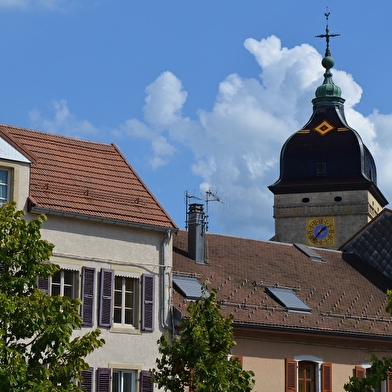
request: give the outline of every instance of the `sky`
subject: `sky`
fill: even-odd
[[[323,81],[321,61],[325,50],[325,41],[314,36],[325,33],[325,12],[328,5],[330,33],[341,34],[329,43],[336,63],[332,71],[334,83],[341,87],[347,121],[358,132],[374,156],[378,170],[378,185],[388,200],[392,200],[392,82],[390,75],[392,26],[390,19],[392,4],[385,0],[376,0],[359,5],[357,1],[281,0],[267,1],[253,0],[0,0],[0,123],[117,145],[127,159],[180,229],[185,228],[186,202],[204,202],[208,191],[209,232],[266,240],[274,235],[273,196],[267,187],[278,179],[280,150],[286,139],[301,128],[310,118],[315,90]]]

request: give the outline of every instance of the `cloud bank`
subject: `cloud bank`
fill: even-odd
[[[214,212],[214,225],[220,233],[264,239],[269,239],[274,233],[272,214],[273,196],[267,187],[278,179],[280,150],[286,139],[304,125],[312,114],[312,101],[316,89],[323,81],[322,57],[312,46],[305,44],[291,48],[282,47],[280,39],[273,35],[260,41],[250,38],[243,44],[260,66],[260,73],[257,78],[246,79],[237,74],[228,75],[221,83],[213,107],[209,110],[198,110],[192,118],[184,117],[182,113],[188,95],[181,81],[171,71],[164,72],[146,88],[146,95],[143,121],[133,118],[127,120],[112,132],[117,136],[139,138],[150,144],[150,164],[152,169],[163,170],[173,157],[181,153],[181,146],[194,154],[183,158],[191,171],[198,178],[201,192],[209,189],[216,190],[231,207]],[[349,73],[333,68],[334,83],[341,87],[343,96],[346,100],[345,111],[348,123],[358,131],[375,157],[378,168],[379,187],[386,196],[392,195],[392,176],[387,172],[392,163],[392,114],[381,114],[375,111],[366,118],[354,109],[361,98],[362,90]],[[70,114],[65,113],[48,126],[61,126],[63,118],[69,118]],[[65,109],[61,102],[58,113]]]

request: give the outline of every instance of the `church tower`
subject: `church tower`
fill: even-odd
[[[302,243],[307,245],[336,249],[380,212],[388,202],[377,186],[377,177],[374,159],[357,132],[347,124],[344,112],[344,100],[341,96],[341,89],[333,83],[331,69],[335,65],[329,49],[329,39],[338,34],[329,34],[328,21],[329,13],[325,13],[327,20],[326,33],[317,37],[326,38],[326,52],[321,64],[325,69],[323,84],[317,88],[313,102],[313,113],[307,124],[284,143],[280,157],[280,175],[278,180],[269,187],[274,196],[275,241],[293,243]]]

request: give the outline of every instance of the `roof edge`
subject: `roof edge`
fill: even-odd
[[[59,210],[53,210],[45,208],[34,206],[31,199],[29,199],[29,205],[28,209],[30,213],[53,215],[79,219],[84,220],[106,223],[116,225],[126,226],[134,228],[138,228],[148,230],[152,230],[164,232],[170,230],[175,233],[179,230],[176,226],[170,227],[158,226],[132,222],[123,221],[114,219],[100,217],[96,217],[89,215],[73,213]]]

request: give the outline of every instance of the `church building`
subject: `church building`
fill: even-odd
[[[274,196],[275,242],[300,243],[312,246],[336,249],[376,216],[388,202],[377,186],[377,177],[375,161],[359,135],[346,121],[344,110],[344,100],[341,96],[341,89],[333,83],[331,70],[335,62],[331,55],[328,40],[338,34],[329,34],[328,21],[328,13],[327,18],[326,34],[318,36],[326,39],[326,51],[322,63],[325,70],[323,84],[317,88],[313,101],[313,112],[308,122],[284,143],[280,157],[280,175],[278,180],[269,187]]]

